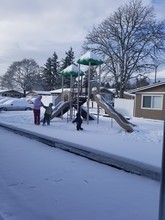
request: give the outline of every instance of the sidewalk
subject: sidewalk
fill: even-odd
[[[85,157],[98,162],[101,163],[123,170],[127,172],[130,172],[134,174],[140,175],[159,181],[160,179],[160,168],[155,166],[151,165],[141,162],[126,158],[106,152],[101,151],[97,149],[90,148],[82,145],[73,143],[68,141],[56,138],[41,134],[42,133],[32,131],[28,129],[22,128],[12,125],[8,125],[4,123],[0,123],[0,126],[6,129],[8,129],[16,133],[41,142],[53,147],[59,148],[66,151]]]

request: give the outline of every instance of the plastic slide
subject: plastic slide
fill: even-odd
[[[51,119],[53,119],[55,117],[59,117],[67,112],[70,108],[70,104],[71,103],[62,101],[58,103],[55,107],[52,113]]]
[[[131,123],[122,115],[114,109],[114,107],[109,104],[104,98],[104,97],[98,94],[94,96],[94,98],[97,104],[104,109],[107,114],[112,118],[114,118],[119,125],[128,132],[133,132],[133,130],[132,126],[136,126],[135,125]]]
[[[64,102],[62,101],[58,103],[53,110],[51,117],[51,119],[49,120],[51,120],[55,117],[59,117],[64,114],[68,111],[70,107],[70,103],[68,102]],[[43,122],[43,119],[40,121]]]
[[[85,109],[82,105],[81,107],[81,116],[85,119],[87,119],[87,112],[86,107]],[[95,116],[94,116],[90,114],[89,115],[89,120],[95,120]]]
[[[52,113],[51,119],[53,119],[55,117],[59,117],[67,112],[70,108],[70,102],[67,101],[67,102],[62,101],[58,103],[55,107]],[[81,106],[81,115],[85,120],[87,117],[87,113],[85,109]],[[72,104],[72,105],[77,111],[77,99],[75,99]],[[91,115],[89,115],[89,120],[94,120],[95,118]],[[81,100],[81,99],[80,97],[81,105],[86,101],[86,99]]]
[[[83,105],[86,101],[87,100],[86,97],[81,97],[79,98],[81,109],[81,117],[82,115],[83,119],[87,119],[87,112],[86,108],[83,107]],[[89,120],[95,120],[95,117],[90,114],[89,115]],[[77,98],[74,103],[74,107],[77,111]]]

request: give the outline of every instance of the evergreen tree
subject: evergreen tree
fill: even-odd
[[[59,88],[61,88],[61,76],[59,75],[60,69],[60,62],[58,61],[58,57],[56,53],[54,51],[52,58],[52,72],[54,76],[55,82],[55,84],[54,85],[56,89]]]
[[[46,64],[44,65],[43,72],[44,88],[44,90],[50,91],[48,90],[53,90],[54,82],[52,71],[52,63],[51,58],[48,58]]]
[[[61,60],[61,70],[65,69],[65,68],[74,63],[75,57],[74,58],[74,53],[72,49],[72,47],[71,47],[68,52],[65,52],[66,56],[65,58]]]
[[[45,90],[49,91],[60,87],[59,82],[60,84],[59,68],[60,68],[57,54],[54,52],[52,57],[48,58],[46,63],[43,68],[43,73],[42,77],[44,81],[44,90]]]
[[[61,71],[72,64],[73,64],[75,59],[74,54],[72,47],[71,47],[68,52],[65,52],[66,56],[65,58],[61,60],[61,68],[60,66]],[[64,87],[70,87],[70,77],[64,77]]]

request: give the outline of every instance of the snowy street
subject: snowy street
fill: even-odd
[[[52,148],[36,141],[21,136],[0,128],[0,209],[0,219],[6,220],[10,219],[15,220],[64,220],[66,219],[89,220],[93,219],[97,220],[104,219],[121,220],[125,219],[144,220],[148,219],[153,220],[157,219],[159,202],[159,182],[121,171],[63,151],[58,149]]]

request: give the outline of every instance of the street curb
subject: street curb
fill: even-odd
[[[119,156],[101,151],[94,149],[88,148],[88,147],[73,143],[59,139],[51,137],[24,129],[16,127],[16,126],[4,124],[5,123],[0,123],[0,127],[7,129],[17,134],[25,136],[31,139],[35,139],[36,140],[52,147],[58,148],[80,156],[82,156],[97,162],[108,165],[115,168],[138,175],[142,176],[158,181],[160,181],[160,177],[161,169],[158,167],[147,164],[133,160]]]

